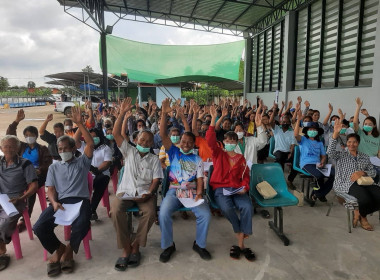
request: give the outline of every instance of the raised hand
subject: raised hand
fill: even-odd
[[[18,123],[24,119],[25,119],[25,114],[23,109],[19,109],[21,110],[18,110],[16,118],[15,122],[16,121]]]
[[[302,112],[303,111],[299,110],[297,112],[297,121],[300,121],[302,118]]]
[[[82,123],[82,119],[81,110],[79,106],[73,106],[71,109],[71,113],[72,117],[71,118],[74,123],[77,124],[77,125]]]
[[[122,102],[120,106],[120,113],[126,114],[125,113],[130,110],[131,110],[132,106],[133,108],[132,102],[132,98],[130,97],[126,97],[128,98],[125,98]]]
[[[365,109],[361,109],[361,113],[366,116],[369,116],[369,114],[367,110]]]
[[[329,103],[328,106],[330,112],[334,111],[333,110],[333,105],[332,107],[331,103]]]
[[[361,108],[363,104],[363,101],[358,97],[357,96],[356,100],[355,100],[358,107]]]
[[[228,115],[228,109],[226,106],[222,111],[222,117],[221,115],[222,118]]]
[[[132,115],[133,114],[131,110],[127,111],[124,117],[125,119],[129,119]]]
[[[290,110],[292,108],[293,104],[292,100],[291,102],[290,100],[288,103],[288,109]]]
[[[166,113],[167,114],[171,112],[172,112],[172,108],[170,106],[172,100],[169,98],[167,98],[163,100],[162,103],[161,110],[162,108],[162,113]]]
[[[297,112],[300,110],[301,106],[300,102],[299,104],[298,102],[295,106],[296,113]]]
[[[262,125],[262,117],[264,113],[264,111],[261,113],[257,112],[255,116],[255,123],[256,127],[258,127]],[[260,107],[259,108],[260,110]]]
[[[183,108],[178,106],[176,109],[176,115],[177,119],[183,119],[185,117],[184,114],[184,110]]]
[[[211,106],[210,109],[210,113],[213,119],[215,117],[216,119],[217,115],[217,111],[215,107],[216,106]]]
[[[297,97],[297,101],[299,104],[302,103],[302,98],[303,97],[299,96]]]
[[[334,125],[334,135],[337,134],[335,135],[339,135],[341,130],[343,126],[342,121],[340,119],[336,119]]]
[[[53,114],[48,114],[46,118],[46,121],[49,122],[53,120]]]
[[[306,100],[304,103],[305,107],[310,107],[310,102]]]

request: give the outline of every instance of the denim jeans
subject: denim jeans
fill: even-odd
[[[173,244],[173,237],[172,214],[177,210],[183,206],[176,196],[176,189],[169,189],[165,197],[162,202],[160,207],[159,220],[161,232],[161,248],[165,249],[169,247]],[[211,217],[210,209],[206,201],[204,203],[198,206],[190,209],[195,214],[196,218],[196,242],[199,247],[204,248],[206,247],[207,236]]]
[[[214,193],[215,200],[219,207],[220,207],[223,214],[230,222],[232,226],[235,233],[243,233],[248,235],[252,235],[252,212],[253,208],[251,199],[250,199],[248,194],[236,194],[229,196],[223,195],[223,188],[217,188]],[[240,215],[240,220],[236,212],[236,209]],[[231,187],[227,189],[232,189]]]

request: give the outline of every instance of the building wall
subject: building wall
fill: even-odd
[[[354,114],[355,106],[355,98],[358,97],[362,98],[364,102],[363,108],[366,108],[379,122],[380,112],[380,13],[378,8],[377,19],[375,47],[372,82],[372,87],[366,87],[339,88],[329,89],[325,89],[286,91],[289,87],[285,85],[286,81],[286,76],[283,80],[282,93],[281,91],[279,101],[290,100],[296,101],[297,96],[301,96],[303,101],[308,100],[311,104],[311,108],[320,110],[322,120],[328,111],[328,103],[330,103],[334,106],[334,110],[333,114],[337,114],[338,108],[341,108],[348,118]],[[258,93],[248,93],[247,97],[251,102],[256,103],[256,97],[260,96],[268,107],[272,106],[275,99],[275,92],[260,92]],[[291,29],[286,31],[285,36],[291,33]],[[359,119],[365,119],[362,114]],[[286,24],[284,28],[289,28]]]

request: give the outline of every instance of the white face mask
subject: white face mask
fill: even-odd
[[[74,127],[70,126],[64,126],[64,129],[66,130],[70,130]]]
[[[66,162],[70,160],[73,156],[72,152],[62,152],[64,153],[59,153],[60,156],[63,162]]]
[[[28,144],[34,144],[36,141],[36,137],[25,137],[25,142]]]
[[[236,133],[238,137],[238,139],[242,139],[244,136],[244,132],[238,132]]]

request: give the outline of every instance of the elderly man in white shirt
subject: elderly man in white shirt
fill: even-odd
[[[140,132],[137,139],[136,148],[129,144],[128,136],[122,136],[122,125],[124,118],[129,118],[131,115],[131,98],[128,97],[122,102],[119,116],[114,125],[113,134],[115,140],[124,158],[125,163],[123,176],[120,184],[117,190],[117,199],[114,200],[111,207],[111,214],[114,226],[116,230],[118,248],[123,249],[122,255],[116,262],[115,269],[119,271],[124,271],[129,266],[138,266],[140,262],[141,256],[139,249],[140,246],[145,247],[148,233],[156,218],[156,199],[155,195],[161,178],[163,178],[163,174],[160,162],[157,156],[149,152],[154,143],[153,139],[153,135],[150,131],[146,130]],[[139,219],[139,224],[136,234],[135,239],[131,241],[131,233],[128,224],[128,218],[126,214],[126,210],[137,205],[142,215]],[[126,200],[122,200],[122,196],[139,197]]]

